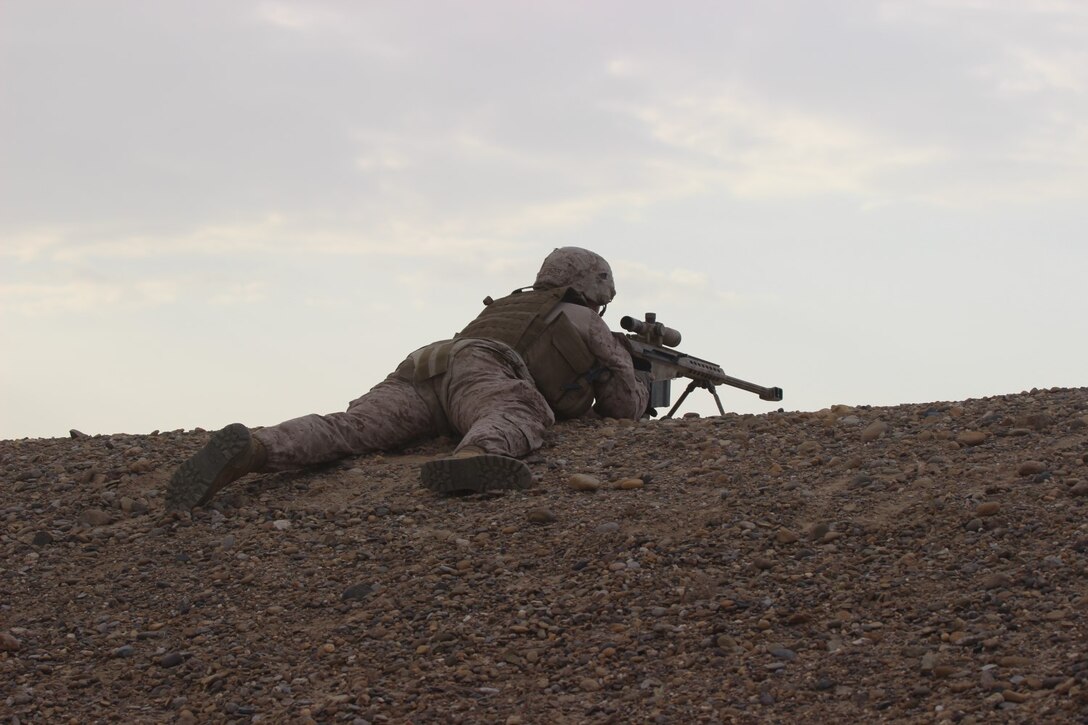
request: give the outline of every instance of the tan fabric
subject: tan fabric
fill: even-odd
[[[417,381],[415,358],[428,357],[422,353],[451,343],[445,340],[420,349],[402,363],[397,370],[363,396],[351,402],[346,412],[298,417],[275,426],[255,430],[253,434],[268,450],[268,470],[286,470],[379,450],[392,450],[422,438],[448,434],[464,434],[459,447],[476,446],[487,452],[519,458],[540,447],[544,430],[554,423],[554,415],[532,381],[524,362],[506,344],[485,340],[453,341],[445,373]]]
[[[547,290],[519,291],[489,303],[475,319],[458,334],[458,338],[483,338],[501,341],[509,345],[525,360],[536,385],[558,418],[578,418],[590,410],[594,396],[591,380],[599,371],[598,362],[583,342],[583,334],[562,314],[553,314],[569,288],[561,287]]]
[[[592,310],[577,304],[561,303],[550,314],[550,319],[564,315],[578,331],[589,352],[596,360],[600,371],[591,382],[595,404],[592,409],[601,416],[619,418],[638,419],[646,412],[649,401],[649,386],[636,377],[629,351],[615,337],[605,322]],[[529,357],[534,354],[530,348]]]
[[[392,374],[364,395],[350,403],[346,412],[301,417],[252,433],[267,448],[269,470],[285,470],[373,451],[395,449],[418,439],[443,435],[463,435],[459,448],[476,447],[488,453],[520,458],[542,445],[544,430],[555,422],[555,410],[567,416],[585,413],[595,398],[594,411],[603,416],[638,419],[647,409],[649,389],[635,374],[630,355],[592,308],[557,300],[563,299],[566,285],[580,285],[579,291],[589,304],[606,304],[615,292],[607,262],[590,251],[566,246],[549,255],[537,276],[537,291],[527,292],[495,319],[519,333],[503,343],[505,334],[477,327],[474,334],[437,342],[413,352]],[[516,314],[504,315],[524,303]],[[542,383],[550,399],[538,388]]]
[[[487,304],[477,317],[454,337],[490,339],[503,342],[522,354],[529,344],[542,333],[548,315],[563,298],[568,288],[563,287],[549,290],[517,291]]]

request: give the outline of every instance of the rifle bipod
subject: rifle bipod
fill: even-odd
[[[691,380],[691,381],[667,414],[663,419],[670,419],[678,409],[689,394],[696,388],[703,388],[709,390],[713,397],[717,405],[720,415],[724,417],[725,412],[716,389],[716,385],[704,380]]]

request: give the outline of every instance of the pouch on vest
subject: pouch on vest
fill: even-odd
[[[536,341],[527,352],[526,361],[538,388],[559,418],[571,418],[580,416],[587,412],[592,404],[594,393],[590,382],[596,374],[597,361],[587,347],[578,330],[566,315],[560,314],[547,324]]]
[[[451,352],[456,341],[447,341],[441,343],[433,344],[416,351],[410,357],[415,365],[413,376],[413,382],[423,382],[446,372]]]

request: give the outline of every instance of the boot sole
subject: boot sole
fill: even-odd
[[[241,459],[249,450],[251,438],[250,430],[244,424],[234,423],[214,433],[207,444],[191,458],[181,464],[171,479],[166,492],[166,506],[168,510],[187,510],[210,501],[218,490],[234,479],[226,475],[231,467],[239,464]]]
[[[445,458],[425,463],[421,468],[421,482],[425,488],[440,493],[451,493],[461,491],[483,492],[497,490],[524,490],[532,485],[532,475],[527,465],[520,460],[490,453],[462,458]]]

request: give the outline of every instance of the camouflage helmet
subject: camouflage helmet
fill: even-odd
[[[594,252],[578,247],[564,247],[553,250],[544,260],[533,285],[533,289],[551,289],[559,287],[569,287],[590,307],[599,307],[607,305],[614,297],[616,292],[610,266],[604,258]]]

